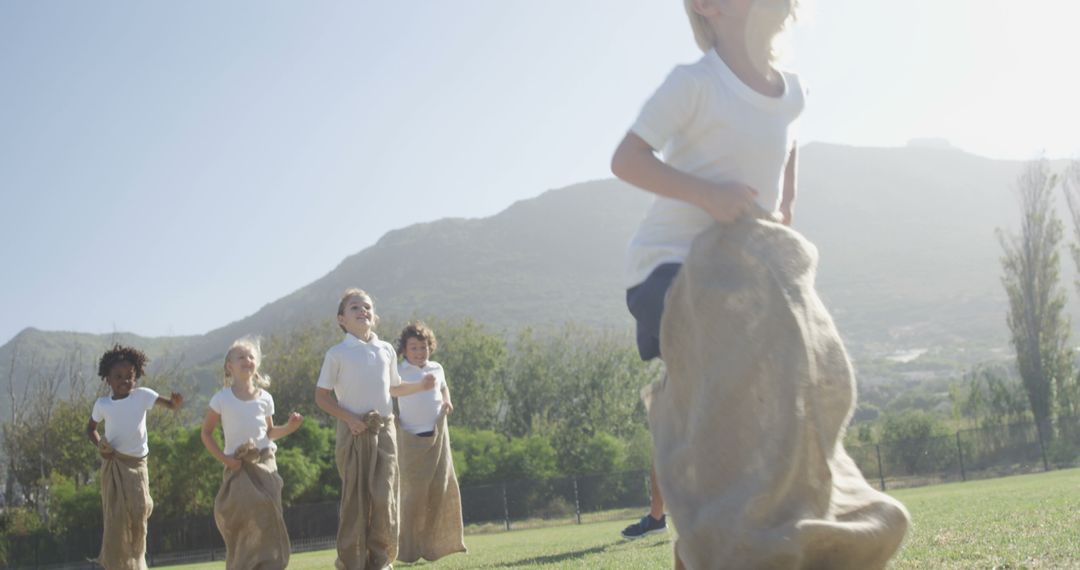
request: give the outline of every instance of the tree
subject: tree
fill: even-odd
[[[1080,159],[1071,161],[1062,178],[1062,185],[1066,198],[1074,231],[1075,241],[1070,246],[1071,256],[1078,270],[1078,275],[1074,282],[1076,289],[1080,293]],[[1058,410],[1060,415],[1074,415],[1080,413],[1080,379],[1074,376],[1069,384],[1061,386]]]
[[[912,475],[937,469],[947,462],[953,449],[948,429],[938,417],[921,410],[907,410],[900,413],[885,413],[880,439],[888,451],[883,452],[891,463],[898,464],[906,474]]]
[[[1002,282],[1009,300],[1008,324],[1019,370],[1038,429],[1043,438],[1051,438],[1048,428],[1053,407],[1055,386],[1071,380],[1071,351],[1068,346],[1069,322],[1063,312],[1065,297],[1059,283],[1059,245],[1062,238],[1062,224],[1055,214],[1051,201],[1051,193],[1057,181],[1051,173],[1046,159],[1029,163],[1017,182],[1022,217],[1019,236],[998,230],[998,237],[1004,251]]]
[[[500,379],[506,367],[507,353],[505,341],[499,336],[488,332],[481,324],[470,319],[455,325],[435,323],[434,329],[438,340],[438,349],[431,359],[443,365],[454,408],[450,421],[456,425],[478,429],[495,429],[500,422],[503,398],[503,387]]]
[[[1004,367],[996,366],[980,366],[964,376],[962,383],[950,386],[950,394],[953,404],[954,416],[958,418],[968,418],[976,427],[991,427],[1022,422],[1030,411],[1025,389],[1021,383],[1013,379]]]
[[[533,433],[548,433],[554,421],[552,415],[555,408],[564,403],[560,393],[558,363],[551,360],[555,356],[560,356],[560,351],[551,349],[552,339],[542,339],[529,327],[519,333],[514,344],[514,349],[509,358],[506,373],[502,376],[507,402],[505,425],[509,434],[518,438]]]
[[[21,492],[21,500],[40,508],[45,508],[50,474],[56,471],[79,484],[85,483],[96,466],[94,451],[83,435],[91,407],[85,370],[86,358],[80,347],[76,345],[66,352],[62,358],[50,369],[42,371],[31,367],[21,395],[14,391],[15,378],[11,377],[8,394],[11,399],[11,419],[2,428],[4,453],[7,459],[8,501],[14,499],[15,485]],[[13,353],[11,368],[14,372],[16,357]],[[36,355],[30,355],[31,362],[37,362]]]
[[[270,393],[274,396],[276,423],[285,423],[290,413],[295,411],[305,416],[308,420],[335,423],[314,404],[314,391],[327,349],[339,342],[342,334],[335,323],[331,326],[325,322],[296,329],[286,334],[273,336],[263,345],[264,358],[259,369],[271,378]]]

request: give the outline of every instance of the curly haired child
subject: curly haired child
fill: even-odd
[[[149,491],[147,463],[148,450],[146,412],[155,405],[176,411],[182,406],[183,396],[174,392],[166,399],[150,388],[137,387],[137,381],[144,376],[148,359],[142,351],[117,344],[103,355],[99,361],[98,374],[109,386],[111,394],[96,400],[86,429],[87,437],[98,448],[103,461],[100,474],[104,522],[103,542],[97,562],[108,570],[142,570],[148,568],[145,560],[147,521],[154,507]],[[105,425],[105,436],[101,438],[97,428],[102,421]]]
[[[403,329],[397,341],[397,351],[405,357],[397,368],[403,384],[417,384],[434,377],[436,388],[398,398],[399,422],[398,439],[401,486],[401,524],[398,560],[413,562],[422,558],[433,561],[450,554],[467,551],[463,541],[463,524],[460,492],[453,463],[446,417],[453,409],[443,367],[429,358],[438,346],[434,331],[422,322],[412,322]]]

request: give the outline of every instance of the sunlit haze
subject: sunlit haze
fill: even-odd
[[[699,58],[679,0],[549,0],[542,2],[276,2],[5,2],[0,5],[0,256],[5,268],[0,284],[0,344],[25,327],[92,332],[128,331],[146,335],[199,334],[244,316],[326,274],[345,257],[369,246],[388,230],[438,218],[490,216],[518,200],[573,183],[608,177],[609,155],[645,100],[673,65]],[[1080,4],[1074,0],[877,2],[864,0],[815,0],[792,37],[788,65],[800,72],[811,92],[799,139],[862,146],[905,146],[911,139],[940,138],[967,152],[1003,159],[1080,156],[1080,83],[1074,59],[1080,52]]]

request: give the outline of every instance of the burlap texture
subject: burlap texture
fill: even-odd
[[[901,544],[910,520],[902,504],[870,487],[845,451],[841,440],[854,406],[855,386],[851,365],[832,320],[814,289],[818,250],[797,233],[781,225],[758,220],[745,220],[729,225],[715,225],[696,239],[668,294],[661,329],[661,348],[668,376],[644,391],[654,443],[655,463],[663,496],[678,533],[675,553],[689,569],[795,569],[799,568],[866,569],[883,568]]]
[[[103,461],[100,473],[104,530],[101,550],[96,562],[108,570],[144,570],[148,567],[145,559],[146,549],[147,523],[153,509],[153,502],[149,492],[149,481],[146,457],[138,458],[118,453],[102,437],[99,447],[103,452],[114,452],[113,458]]]
[[[397,449],[393,416],[381,416],[376,412],[371,412],[364,417],[369,429],[360,435],[353,435],[345,422],[337,422],[336,458],[339,474],[342,480],[336,567],[340,570],[382,570],[390,567],[398,552],[399,492]]]
[[[399,461],[401,476],[401,515],[398,559],[405,562],[414,562],[422,558],[433,561],[450,554],[468,551],[464,545],[461,497],[452,458],[446,418],[444,413],[437,420],[434,437],[418,437],[398,427]]]
[[[283,517],[281,498],[283,481],[277,472],[275,453],[271,448],[257,449],[252,442],[246,442],[234,451],[234,457],[243,461],[239,471],[224,470],[222,483],[216,496],[214,506],[214,519],[226,545],[226,568],[238,570],[282,570],[289,564],[291,546]]]

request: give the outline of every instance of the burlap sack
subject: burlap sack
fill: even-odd
[[[757,220],[746,220],[727,226],[715,225],[696,239],[668,294],[661,327],[661,348],[668,376],[645,391],[660,487],[677,531],[676,554],[689,569],[794,569],[798,568],[865,569],[883,568],[898,549],[908,526],[908,514],[900,503],[870,487],[843,448],[842,436],[853,409],[855,394],[852,369],[834,324],[814,289],[817,249],[798,234],[781,225]]]
[[[461,497],[452,459],[449,435],[445,414],[437,420],[434,437],[418,437],[398,427],[399,459],[401,478],[401,516],[398,561],[414,562],[422,558],[433,561],[450,554],[467,551],[463,541],[463,529]]]
[[[336,567],[340,570],[382,570],[388,568],[397,556],[399,519],[398,507],[399,493],[397,450],[392,415],[384,417],[375,412],[371,412],[364,417],[369,429],[355,437],[344,422],[337,422],[336,457],[338,470],[342,481]]]
[[[147,564],[145,559],[146,549],[147,521],[153,509],[153,502],[149,492],[148,472],[146,458],[137,458],[118,453],[102,437],[99,447],[103,452],[114,452],[113,458],[103,461],[100,473],[104,529],[100,554],[94,561],[108,570],[147,570]]]
[[[238,570],[280,570],[287,567],[290,557],[291,546],[283,518],[281,496],[283,481],[277,472],[275,453],[269,448],[258,450],[251,441],[241,445],[234,453],[234,457],[243,461],[239,471],[224,470],[222,483],[216,496],[214,506],[214,519],[226,545],[226,568]]]

